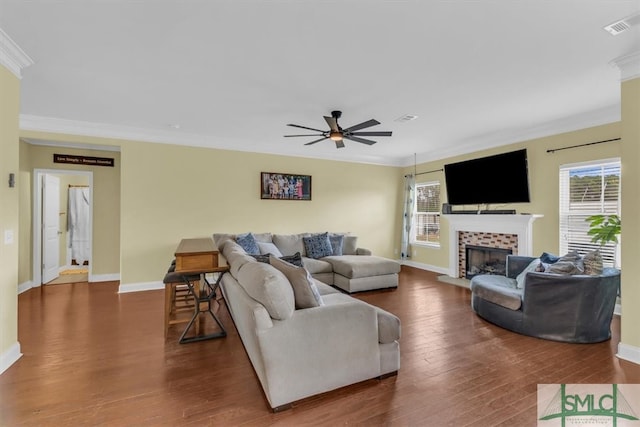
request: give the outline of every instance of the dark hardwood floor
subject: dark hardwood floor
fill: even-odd
[[[437,281],[436,274],[403,266],[398,290],[360,293],[355,296],[396,314],[402,319],[401,368],[397,376],[381,380],[371,380],[296,402],[290,410],[275,414],[270,409],[224,304],[215,307],[228,332],[227,338],[186,344],[176,343],[184,325],[174,325],[166,341],[163,336],[163,291],[117,294],[118,282],[66,284],[32,289],[18,296],[19,338],[24,356],[0,376],[0,426],[233,426],[368,425],[411,426],[536,426],[537,384],[580,383],[640,383],[640,366],[614,357],[619,337],[619,319],[614,317],[611,341],[588,345],[558,343],[517,335],[483,321],[471,311],[469,290]]]

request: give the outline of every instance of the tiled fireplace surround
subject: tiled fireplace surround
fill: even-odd
[[[465,278],[465,245],[471,245],[507,249],[511,249],[513,254],[531,256],[532,252],[532,223],[543,215],[524,214],[516,215],[501,214],[495,215],[485,215],[454,214],[443,216],[449,221],[449,246],[450,250],[449,263],[449,276],[456,278]]]

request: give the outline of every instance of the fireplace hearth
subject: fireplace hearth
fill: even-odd
[[[465,277],[469,279],[479,274],[485,274],[506,275],[506,257],[513,253],[511,249],[507,249],[472,245],[465,245],[465,258],[466,262],[465,269]]]

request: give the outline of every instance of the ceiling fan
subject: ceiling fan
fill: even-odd
[[[325,116],[324,117],[330,129],[325,131],[295,124],[286,124],[289,126],[320,132],[317,134],[293,135],[285,135],[285,137],[296,137],[321,136],[323,137],[307,143],[303,145],[311,145],[329,138],[336,143],[336,148],[345,148],[343,140],[345,139],[369,145],[373,145],[378,141],[362,138],[362,136],[385,136],[387,137],[392,135],[392,131],[370,131],[358,132],[359,130],[380,124],[377,120],[372,119],[350,127],[343,130],[339,125],[337,120],[342,116],[342,111],[331,111],[331,117]]]

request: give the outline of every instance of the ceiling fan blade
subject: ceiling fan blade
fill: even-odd
[[[356,136],[350,136],[344,135],[343,138],[351,140],[357,142],[363,143],[368,145],[372,145],[376,143],[377,143],[377,141],[367,140],[369,139],[360,138]]]
[[[321,134],[308,134],[288,135],[284,135],[284,137],[300,137],[317,136],[322,136],[326,135],[323,133],[319,133]]]
[[[303,144],[306,145],[311,145],[324,140],[327,139],[328,139],[328,137],[324,137],[319,139]]]
[[[336,147],[336,148],[340,149],[341,148],[345,148],[345,145],[343,141],[342,140],[340,141],[335,141]]]
[[[287,124],[287,126],[290,126],[305,129],[314,131],[323,133],[325,131],[317,129],[304,126],[293,124]]]
[[[353,132],[349,133],[352,135],[361,136],[388,136],[386,137],[392,136],[392,132],[390,131],[366,131],[362,132]]]
[[[373,126],[380,124],[381,123],[374,119],[369,120],[361,123],[350,127],[346,129],[344,129],[344,132],[352,132],[361,129]]]
[[[323,116],[329,126],[332,132],[338,132],[340,131],[337,123],[337,119],[334,117]]]

